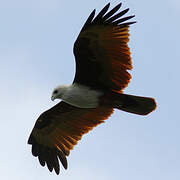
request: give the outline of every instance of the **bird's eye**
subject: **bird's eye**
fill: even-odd
[[[57,94],[59,92],[56,90],[55,89],[54,94]]]

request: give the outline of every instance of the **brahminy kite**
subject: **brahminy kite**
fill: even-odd
[[[66,157],[77,143],[82,137],[82,135],[93,129],[96,126],[102,123],[113,113],[113,108],[140,115],[146,115],[153,111],[156,107],[155,99],[151,98],[124,94],[123,90],[128,84],[131,78],[129,72],[132,68],[132,64],[128,45],[129,37],[129,25],[130,25],[136,22],[125,22],[135,16],[121,17],[127,13],[129,9],[116,13],[121,6],[121,3],[108,12],[110,4],[109,2],[100,12],[95,18],[95,10],[93,10],[84,25],[76,41],[75,42],[73,51],[75,56],[76,66],[76,71],[74,80],[71,85],[60,85],[54,89],[51,99],[59,99],[63,100],[53,107],[41,114],[37,120],[27,143],[32,145],[32,154],[39,159],[40,164],[43,166],[47,165],[49,171],[55,170],[58,175],[60,170],[59,159],[65,169],[67,169],[67,161]]]

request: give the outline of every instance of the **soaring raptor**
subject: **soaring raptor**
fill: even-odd
[[[59,160],[65,169],[67,169],[67,161],[66,157],[77,143],[82,137],[82,135],[93,129],[96,126],[102,123],[112,114],[114,109],[117,109],[140,115],[146,115],[153,111],[156,107],[155,101],[153,98],[130,95],[123,93],[123,89],[127,86],[131,78],[129,72],[132,68],[132,64],[128,45],[129,37],[129,26],[135,22],[129,22],[127,21],[135,16],[122,17],[127,13],[129,9],[118,12],[121,6],[121,3],[116,6],[112,10],[108,11],[110,4],[109,2],[99,13],[96,17],[94,9],[82,28],[73,48],[76,64],[76,73],[73,83],[69,85],[60,85],[54,89],[51,99],[59,99],[63,100],[50,109],[42,113],[37,120],[27,143],[32,145],[32,154],[39,159],[40,164],[43,166],[47,165],[48,169],[53,172],[53,168],[58,175],[60,171]]]

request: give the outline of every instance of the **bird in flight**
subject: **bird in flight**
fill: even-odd
[[[121,6],[121,3],[116,6],[112,10],[108,11],[110,4],[109,2],[99,13],[96,17],[94,9],[82,28],[78,37],[74,44],[73,50],[76,63],[76,71],[73,83],[69,85],[61,85],[55,88],[52,94],[51,100],[59,99],[63,100],[40,115],[36,122],[27,143],[32,145],[32,152],[33,156],[38,157],[40,164],[43,166],[47,165],[50,172],[55,171],[58,175],[60,171],[59,161],[61,162],[64,168],[67,169],[67,161],[66,157],[77,143],[81,139],[83,135],[91,130],[96,126],[102,123],[112,114],[114,109],[118,109],[124,111],[140,115],[146,115],[153,111],[156,107],[155,99],[148,97],[143,97],[125,94],[123,93],[123,89],[127,86],[131,78],[129,72],[132,68],[130,52],[128,45],[129,37],[129,26],[135,22],[129,22],[127,21],[135,16],[122,17],[127,13],[129,9],[118,12]]]

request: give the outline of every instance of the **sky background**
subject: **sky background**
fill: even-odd
[[[67,171],[62,168],[59,177],[54,172],[50,173],[47,168],[41,167],[37,159],[31,155],[31,146],[26,143],[36,120],[41,113],[57,103],[50,100],[52,89],[58,85],[71,83],[74,77],[75,69],[75,63],[72,51],[74,42],[82,26],[92,10],[96,8],[98,13],[109,1],[103,0],[93,0],[89,1],[79,0],[74,1],[64,0],[33,0],[29,1],[19,0],[0,0],[0,81],[1,85],[0,102],[1,121],[0,132],[1,149],[0,154],[0,179],[7,180],[30,180],[34,179],[53,180],[61,179],[66,180],[115,180],[119,179],[126,180],[180,180],[180,120],[179,116],[180,88],[179,72],[180,60],[180,4],[179,0],[150,1],[134,0],[123,0],[122,10],[129,7],[128,15],[135,14],[137,23],[131,26],[130,31],[131,36],[129,45],[131,49],[134,69],[131,73],[133,77],[125,93],[155,97],[158,106],[156,111],[147,116],[139,116],[116,110],[114,114],[103,124],[84,136],[68,157],[69,166]],[[111,0],[111,9],[121,1]]]

